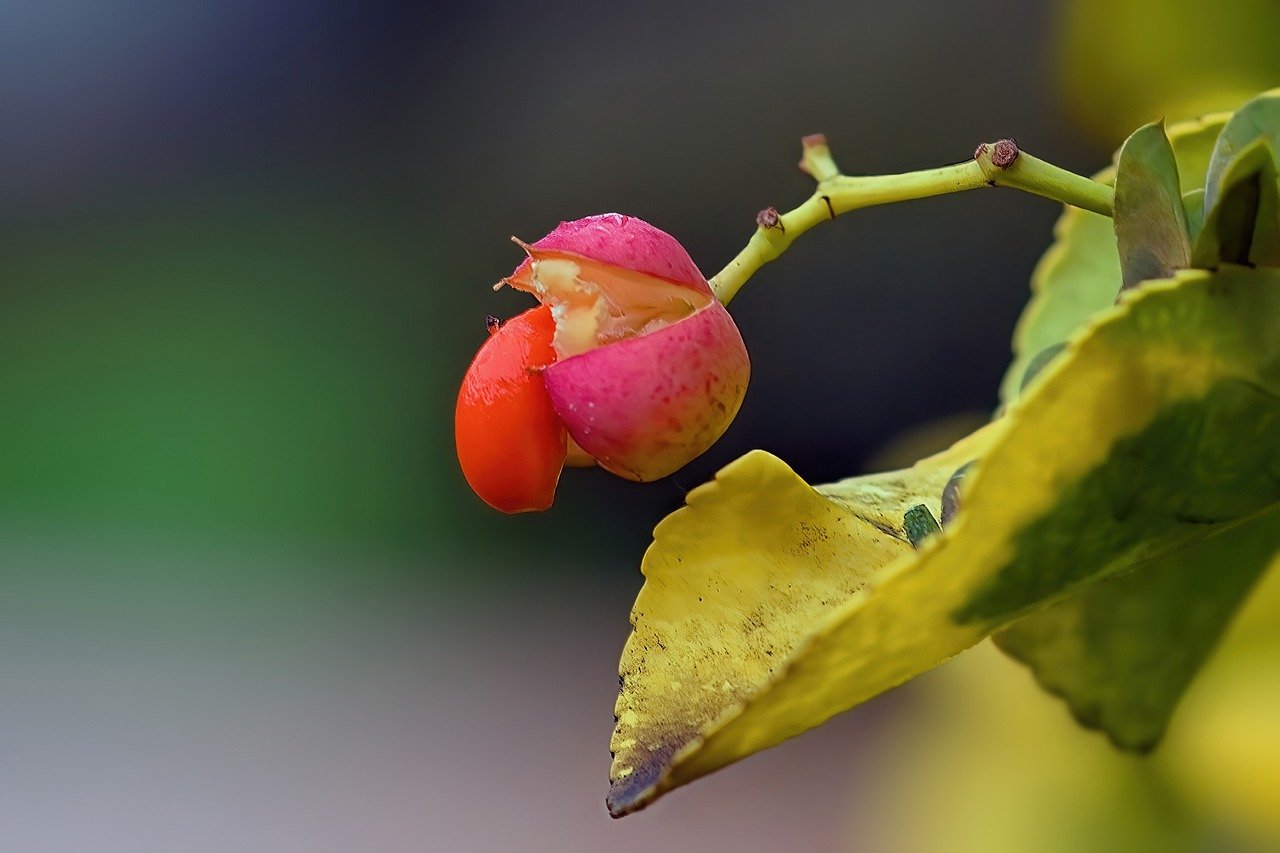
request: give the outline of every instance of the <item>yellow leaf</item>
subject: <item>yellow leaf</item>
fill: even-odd
[[[625,647],[620,667],[622,687],[616,706],[610,810],[625,814],[628,798],[616,792],[647,789],[676,750],[693,740],[703,728],[767,684],[779,665],[812,630],[822,616],[845,604],[874,572],[911,550],[902,527],[904,511],[912,505],[925,502],[938,515],[941,490],[957,467],[982,452],[1000,428],[992,425],[906,470],[850,479],[815,491],[778,458],[761,450],[750,453],[720,471],[715,480],[689,492],[686,505],[659,524],[641,567],[647,580],[632,610],[634,630]]]
[[[878,495],[876,478],[851,481],[878,503],[873,512],[850,510],[856,489],[838,503],[826,501],[768,455],[754,454],[729,467],[716,483],[690,494],[691,504],[660,525],[644,566],[648,580],[632,612],[636,630],[624,653],[609,807],[616,816],[642,807],[660,794],[757,751],[772,746],[931,668],[1037,607],[1052,603],[1084,583],[1133,567],[1263,512],[1280,498],[1280,273],[1231,268],[1215,273],[1193,271],[1142,286],[1075,335],[1062,355],[1002,419],[924,466],[920,480],[936,488],[954,465],[981,456],[954,524],[917,552],[906,550],[889,523],[904,503],[903,490]],[[844,602],[814,608],[806,602],[855,590]],[[726,672],[724,697],[711,700],[715,677]],[[696,673],[693,683],[668,684],[674,671]],[[758,656],[767,641],[775,655]]]

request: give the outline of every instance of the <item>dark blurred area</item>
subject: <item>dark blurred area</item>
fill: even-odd
[[[4,378],[5,420],[2,502],[20,516],[232,536],[334,540],[431,550],[555,543],[576,532],[613,552],[620,536],[637,554],[652,521],[719,466],[756,445],[779,451],[815,481],[849,474],[895,431],[959,410],[990,408],[1027,277],[1057,211],[1033,199],[997,191],[867,212],[816,232],[756,280],[734,308],[754,358],[753,387],[741,419],[714,451],[662,485],[637,487],[595,472],[564,477],[557,509],[541,518],[501,519],[469,495],[452,459],[449,415],[456,383],[484,333],[483,316],[521,311],[526,297],[489,290],[521,257],[508,235],[534,240],[560,220],[612,209],[642,216],[678,236],[710,275],[741,247],[761,206],[798,204],[812,189],[794,166],[802,133],[826,131],[845,170],[878,174],[962,160],[979,140],[1016,132],[1037,153],[1085,170],[1102,160],[1057,118],[1038,56],[1046,15],[1010,2],[947,12],[927,4],[849,8],[666,4],[641,9],[495,6],[453,12],[399,5],[186,4],[51,6],[7,11],[3,105],[13,130],[3,138]],[[955,47],[955,32],[980,18],[1000,19],[1020,37]]]
[[[953,414],[991,411],[1032,266],[1049,241],[1056,206],[1012,191],[992,190],[860,212],[817,229],[757,276],[732,306],[753,358],[753,382],[740,418],[714,450],[665,482],[640,487],[595,471],[566,473],[552,512],[508,519],[488,510],[467,490],[452,454],[455,386],[484,334],[484,315],[522,311],[524,296],[490,289],[521,257],[508,235],[534,240],[561,220],[612,210],[638,215],[679,237],[709,276],[741,248],[761,207],[799,204],[812,186],[795,168],[801,134],[824,131],[846,173],[898,172],[966,159],[978,142],[1011,135],[1036,155],[1087,174],[1106,163],[1113,139],[1080,132],[1055,86],[1055,7],[1010,1],[873,3],[429,4],[142,2],[56,2],[0,6],[0,563],[3,567],[0,744],[11,769],[0,802],[0,846],[9,849],[481,850],[826,849],[869,816],[851,808],[872,730],[893,716],[897,695],[618,824],[602,810],[616,661],[650,528],[719,467],[755,446],[775,451],[815,483],[857,473],[897,433]]]

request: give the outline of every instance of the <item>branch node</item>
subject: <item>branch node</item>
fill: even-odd
[[[830,150],[824,133],[806,135],[802,139],[802,157],[799,163],[799,168],[820,183],[839,174],[839,170],[831,156]]]
[[[1020,152],[1016,141],[1011,138],[998,140],[993,146],[990,157],[993,166],[1002,169],[1008,169],[1018,157]]]
[[[781,233],[785,234],[785,227],[778,212],[774,207],[770,206],[758,212],[756,219],[757,226],[762,229],[770,229],[775,228],[779,229]]]

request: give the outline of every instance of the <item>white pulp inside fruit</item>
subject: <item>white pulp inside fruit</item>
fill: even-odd
[[[686,317],[709,302],[712,297],[698,291],[641,273],[579,258],[544,257],[533,262],[531,281],[512,281],[513,285],[531,291],[542,302],[551,307],[556,329],[553,344],[559,358],[575,355],[614,341],[647,334]]]

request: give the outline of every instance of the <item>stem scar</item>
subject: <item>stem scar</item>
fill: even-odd
[[[1009,168],[1017,158],[1020,152],[1015,140],[1011,138],[998,140],[994,145],[991,152],[991,163],[998,168],[1005,169]]]
[[[776,208],[771,206],[762,210],[757,214],[756,219],[757,226],[762,229],[778,228],[782,234],[786,233],[784,225]]]

